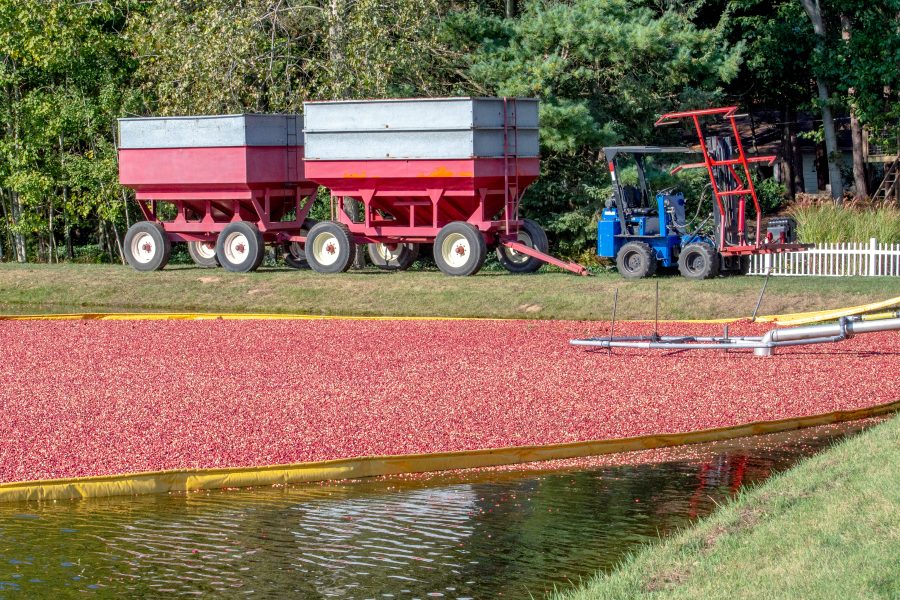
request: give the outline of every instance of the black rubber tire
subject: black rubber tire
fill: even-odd
[[[435,239],[433,252],[435,261],[438,267],[443,273],[453,276],[467,276],[476,274],[482,267],[486,258],[487,248],[484,238],[479,230],[471,224],[460,221],[454,221],[444,226],[438,233]],[[449,243],[458,249],[464,246],[456,246],[454,239],[459,240],[459,236],[463,237],[468,246],[469,252],[465,261],[461,264],[453,266],[444,259],[442,248]],[[446,252],[457,251],[447,247]]]
[[[208,242],[195,242],[187,242],[189,256],[194,263],[194,264],[201,268],[215,268],[220,266],[216,255],[215,254],[215,243],[213,243],[213,256],[209,257],[203,255],[199,248],[201,244],[210,243]]]
[[[643,242],[628,242],[622,246],[616,256],[616,262],[617,268],[621,276],[627,279],[637,279],[654,275],[657,269],[657,261],[655,253],[649,245]]]
[[[748,274],[750,270],[751,264],[751,256],[741,256],[739,259],[739,266],[735,274],[737,275],[744,276]]]
[[[283,245],[283,258],[286,265],[291,268],[296,269],[309,269],[310,267],[305,254],[305,244],[300,242],[288,242]],[[310,229],[319,222],[311,219],[305,219],[303,226],[299,231],[301,235],[307,236]]]
[[[693,243],[682,248],[678,261],[679,271],[681,275],[689,279],[699,280],[716,277],[719,273],[720,264],[718,252],[710,245],[706,243]]]
[[[221,266],[228,271],[241,273],[254,271],[260,267],[265,255],[265,247],[262,235],[255,224],[244,221],[229,223],[218,236],[216,246],[216,256]],[[241,252],[243,258],[239,261],[237,255],[232,256],[234,251],[226,246],[232,241],[228,238],[241,234],[246,239],[246,245]]]
[[[171,254],[171,242],[163,227],[160,223],[148,221],[142,221],[134,224],[128,229],[124,241],[124,250],[126,261],[136,270],[142,272],[149,272],[163,269],[169,261]],[[146,236],[150,236],[151,247],[155,250],[150,258],[138,258],[134,253],[142,237],[146,240]]]
[[[499,244],[495,251],[499,262],[508,272],[522,274],[535,272],[546,263],[536,258],[520,254]],[[549,252],[549,242],[545,232],[536,222],[525,218],[519,231],[520,235],[524,234],[527,239],[518,239],[525,245],[544,253]]]
[[[333,221],[324,221],[318,223],[310,229],[304,249],[309,266],[318,273],[329,274],[345,272],[352,266],[356,248],[353,238],[347,226]],[[333,262],[324,262],[316,257],[317,250],[333,257]],[[333,247],[333,251],[326,246],[317,249],[318,244],[327,244],[328,238],[338,242]]]
[[[401,243],[397,244],[399,252],[392,258],[386,259],[378,249],[382,244],[369,243],[367,246],[369,260],[373,265],[382,270],[397,271],[407,270],[415,261],[418,257],[419,253],[419,249],[418,244],[412,243]]]

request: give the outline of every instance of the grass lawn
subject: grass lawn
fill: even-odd
[[[502,272],[485,272],[473,277],[448,277],[436,271],[385,272],[374,269],[331,276],[283,268],[270,268],[247,274],[228,273],[222,269],[202,269],[191,266],[170,266],[161,272],[139,273],[126,266],[66,264],[56,265],[0,264],[0,313],[121,312],[248,312],[405,316],[441,316],[599,320],[610,319],[614,290],[619,289],[618,319],[653,319],[656,281],[660,283],[660,319],[694,319],[751,316],[764,279],[760,277],[732,277],[696,282],[673,276],[628,282],[612,272],[585,278],[557,272],[518,276]],[[842,307],[900,296],[900,278],[782,278],[771,278],[760,314],[773,314]]]
[[[742,494],[690,529],[636,553],[610,574],[600,574],[575,591],[557,595],[554,600],[620,599],[627,598],[717,599],[756,598],[874,599],[900,598],[900,416],[855,436]]]

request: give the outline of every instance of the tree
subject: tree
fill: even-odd
[[[813,30],[817,38],[816,55],[819,65],[816,81],[819,105],[821,110],[828,165],[829,179],[832,197],[836,202],[840,202],[843,196],[843,183],[840,168],[840,155],[832,112],[830,92],[828,84],[822,71],[828,59],[827,52],[827,35],[824,16],[819,0],[800,0],[812,24]]]
[[[699,28],[692,23],[693,13],[678,6],[661,10],[622,0],[576,0],[570,3],[536,0],[522,3],[520,17],[511,21],[475,10],[450,16],[446,24],[445,36],[455,41],[470,63],[465,76],[456,84],[461,91],[541,98],[542,177],[527,192],[523,206],[533,214],[538,214],[557,236],[557,245],[565,253],[581,252],[597,234],[593,225],[599,204],[606,199],[609,182],[607,169],[602,168],[601,146],[622,142],[649,143],[663,135],[651,126],[661,112],[707,105],[720,97],[722,84],[737,75],[742,48],[729,46],[718,28]]]
[[[128,101],[134,65],[121,31],[132,9],[132,3],[101,0],[88,3],[66,0],[50,3],[35,0],[0,3],[0,84],[4,101],[0,103],[0,119],[5,127],[0,135],[0,191],[10,202],[8,227],[13,234],[16,258],[23,262],[31,252],[41,260],[59,259],[58,230],[62,227],[65,239],[70,241],[73,228],[92,225],[116,238],[119,234],[115,224],[122,214],[114,170],[108,167],[115,164],[115,119]],[[75,182],[72,169],[76,163],[85,177]]]
[[[743,43],[745,60],[740,75],[728,87],[727,92],[751,112],[757,107],[777,110],[779,114],[783,179],[788,196],[793,198],[796,192],[802,191],[802,158],[798,138],[798,109],[808,105],[814,93],[810,84],[812,77],[810,62],[815,44],[814,36],[808,27],[808,18],[799,3],[789,0],[772,3],[765,0],[731,0],[720,7],[724,29],[732,43]]]

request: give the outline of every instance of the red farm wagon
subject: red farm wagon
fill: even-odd
[[[285,244],[287,264],[326,273],[344,272],[351,266],[356,244],[367,244],[371,262],[382,269],[405,269],[415,260],[420,244],[433,244],[436,264],[447,275],[470,275],[480,270],[489,249],[495,250],[501,263],[511,272],[533,272],[546,262],[584,275],[584,268],[549,257],[546,235],[540,226],[518,214],[523,191],[539,175],[538,110],[536,99],[447,98],[370,101],[306,102],[303,115],[244,115],[135,119],[120,119],[120,182],[134,190],[146,220],[133,226],[126,237],[126,256],[137,270],[154,270],[165,266],[172,241],[186,241],[197,264],[220,265],[232,271],[251,271],[260,265],[266,244]],[[316,223],[307,218],[320,184],[331,192],[331,219]]]
[[[317,193],[317,185],[304,179],[302,118],[294,115],[226,115],[216,116],[120,119],[119,169],[121,183],[135,190],[136,199],[146,220],[135,224],[126,234],[125,249],[129,263],[139,271],[159,270],[167,263],[172,241],[187,242],[192,259],[201,266],[221,266],[233,271],[249,271],[258,268],[264,256],[264,243],[280,243],[288,245],[288,261],[303,261],[304,223]]]

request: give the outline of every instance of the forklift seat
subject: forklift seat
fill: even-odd
[[[627,209],[634,209],[643,208],[645,205],[643,201],[642,194],[638,188],[628,185],[626,185],[621,187],[624,202]]]

